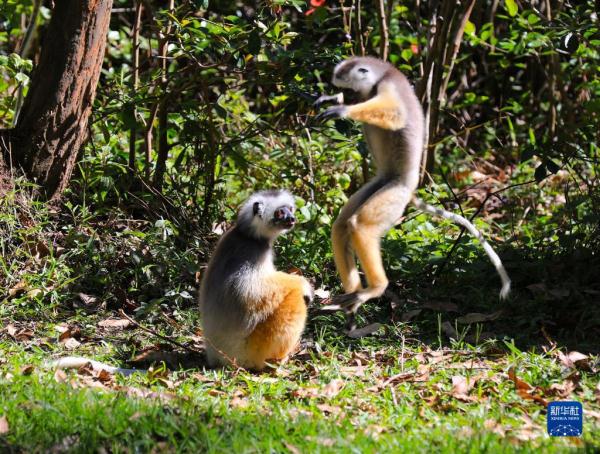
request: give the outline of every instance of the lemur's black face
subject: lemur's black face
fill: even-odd
[[[274,210],[273,214],[273,218],[271,219],[271,223],[279,227],[286,229],[290,229],[296,224],[296,219],[293,213],[293,208],[290,206],[282,206]]]
[[[265,212],[265,204],[261,202],[255,202],[253,206],[253,215],[261,219],[274,227],[285,230],[290,229],[295,225],[296,221],[294,214],[294,207],[287,205],[283,205],[275,209],[271,214],[271,216]]]

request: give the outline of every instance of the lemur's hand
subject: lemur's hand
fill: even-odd
[[[335,118],[341,118],[345,117],[347,107],[343,105],[339,105],[337,106],[332,106],[328,108],[324,111],[318,114],[316,117],[317,120],[325,120]]]
[[[342,92],[339,93],[334,95],[323,95],[318,98],[314,103],[314,107],[319,107],[323,104],[328,103],[343,104],[344,101]]]

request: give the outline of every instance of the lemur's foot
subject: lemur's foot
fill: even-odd
[[[321,112],[315,117],[318,120],[322,120],[324,121],[330,119],[336,118],[340,118],[344,117],[346,113],[347,107],[343,105],[335,105],[337,106],[332,106]]]
[[[353,313],[363,304],[362,298],[360,298],[359,292],[354,292],[350,293],[344,294],[334,296],[330,298],[330,304],[320,307],[319,310],[321,312],[333,312],[342,311],[348,314]]]

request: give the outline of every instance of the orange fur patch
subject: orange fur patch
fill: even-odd
[[[374,110],[376,111],[370,110],[358,110],[348,114],[348,117],[354,120],[373,125],[388,130],[399,130],[404,126],[404,122],[398,112],[389,110]]]
[[[247,359],[252,368],[260,369],[264,367],[266,360],[282,360],[295,348],[298,343],[305,324],[307,312],[304,297],[301,278],[283,273],[277,273],[277,278],[280,284],[280,291],[288,287],[288,290],[282,301],[264,321],[258,324],[247,340]],[[276,305],[277,300],[270,302]]]

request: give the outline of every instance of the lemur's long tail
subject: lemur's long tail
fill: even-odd
[[[426,213],[439,216],[443,218],[448,219],[466,228],[472,235],[478,239],[500,276],[502,283],[502,287],[499,296],[501,300],[505,300],[510,293],[511,281],[502,263],[500,258],[486,240],[481,233],[471,222],[462,216],[430,205],[415,196],[412,198],[412,202],[416,208]]]
[[[82,357],[68,356],[51,361],[47,363],[47,367],[57,369],[72,369],[81,367],[89,363],[93,369],[100,370],[104,370],[110,373],[114,374],[118,373],[127,376],[137,372],[145,372],[144,370],[138,369],[128,369],[112,366],[93,360]]]

